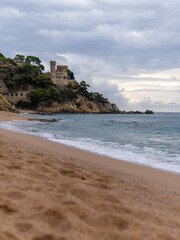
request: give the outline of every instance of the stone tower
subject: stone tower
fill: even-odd
[[[50,61],[51,80],[52,80],[54,84],[59,85],[64,85],[68,84],[68,66],[60,65],[57,66],[57,70],[56,67],[56,61]]]
[[[50,61],[50,66],[51,78],[54,83],[55,83],[56,75],[56,70],[55,69],[56,65],[56,61]]]

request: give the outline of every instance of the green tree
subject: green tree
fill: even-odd
[[[61,96],[60,92],[56,91],[56,89],[52,87],[50,87],[49,90],[49,98],[55,101],[61,102]]]
[[[72,100],[77,98],[77,93],[71,90],[67,89],[66,89],[62,91],[61,92],[63,99],[64,100],[69,99],[67,100]]]
[[[15,82],[12,80],[8,80],[7,82],[6,80],[6,85],[9,90],[9,92],[16,92],[18,90],[17,87],[16,82]]]
[[[3,54],[1,52],[0,54],[0,58],[5,58]]]
[[[74,73],[68,69],[68,75],[70,78],[71,79],[76,79],[74,77]]]
[[[58,101],[59,102],[61,101],[61,97],[60,93],[56,91],[57,90],[52,87],[48,88],[50,89],[45,89],[39,88],[32,90],[27,94],[27,97],[29,97],[31,101],[34,106],[39,106],[37,105],[41,102],[47,102],[48,104],[48,105],[54,101]]]
[[[39,68],[35,66],[30,64],[31,63],[26,63],[21,67],[19,66],[16,71],[16,73],[20,75],[20,78],[18,82],[19,84],[17,85],[21,86],[21,84],[25,84],[27,85],[32,84],[30,85],[36,86],[36,77],[38,76],[39,72]]]
[[[89,85],[84,81],[81,81],[79,85],[81,90],[85,92],[87,92],[87,88],[91,86]]]
[[[23,55],[17,54],[14,59],[15,62],[24,62],[25,61],[25,57]]]
[[[108,100],[108,98],[104,98],[103,95],[98,93],[99,92],[94,92],[95,99],[98,101],[103,102],[107,102]]]
[[[27,56],[25,60],[27,63],[32,64],[38,67],[40,71],[44,71],[44,67],[41,63],[41,61],[38,57],[32,56]]]
[[[10,58],[5,58],[5,57],[0,55],[0,61],[4,62],[5,63],[9,63],[15,66],[17,66],[16,62],[12,59]]]
[[[15,82],[18,83],[20,81],[21,77],[21,75],[19,74],[14,74],[13,78],[11,79]],[[18,85],[18,84],[17,83],[17,85]]]
[[[40,76],[36,77],[35,82],[36,86],[41,88],[45,88],[46,89],[53,85],[53,83],[50,77],[44,76],[42,73]]]
[[[6,58],[6,62],[7,62],[15,66],[17,66],[16,61],[15,63],[14,59],[8,58]]]
[[[32,90],[27,94],[27,98],[28,96],[32,102],[37,104],[38,106],[39,102],[47,100],[47,96],[48,97],[45,89],[40,88],[36,88],[38,89]]]
[[[21,73],[25,73],[32,74],[33,71],[37,77],[38,71],[39,73],[39,68],[36,66],[32,65],[28,62],[26,63],[21,67],[19,67],[18,71],[23,72]]]
[[[27,56],[26,58],[26,62],[32,63],[36,65],[38,65],[42,62],[41,61],[38,57],[32,56]]]
[[[16,62],[24,62],[25,61],[25,57],[23,55],[17,54],[14,59]]]

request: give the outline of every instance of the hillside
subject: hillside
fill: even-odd
[[[0,54],[0,77],[1,85],[5,84],[4,93],[0,87],[0,92],[11,102],[19,109],[31,109],[36,110],[42,112],[47,112],[58,113],[62,112],[67,113],[119,113],[119,110],[115,104],[112,104],[105,98],[100,94],[96,92],[89,92],[88,89],[90,86],[84,81],[78,82],[74,80],[74,74],[68,69],[68,76],[71,80],[71,76],[73,76],[73,81],[69,81],[61,87],[53,83],[50,76],[43,73],[44,67],[41,63],[41,61],[39,58],[32,56],[25,57],[21,55],[17,55],[14,59],[7,58]],[[24,96],[22,95],[25,94],[25,97],[21,98],[20,95]],[[19,96],[16,98],[13,96]]]

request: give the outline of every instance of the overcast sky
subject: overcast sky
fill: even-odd
[[[78,81],[84,80],[91,85],[91,90],[100,92],[111,101],[116,103],[120,109],[131,110],[142,110],[151,109],[155,111],[180,111],[180,1],[176,0],[59,0],[1,0],[0,11],[0,51],[7,57],[13,57],[18,53],[26,55],[34,55],[40,57],[48,72],[50,60],[56,60],[58,65],[63,64],[67,64],[74,73]]]

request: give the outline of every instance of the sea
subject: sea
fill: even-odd
[[[98,154],[111,157],[116,159],[130,162],[180,174],[180,113],[156,113],[152,115],[144,114],[78,114],[62,114],[50,115],[26,114],[23,115],[35,118],[48,119],[55,119],[59,121],[55,122],[23,121],[0,122],[0,127],[6,129],[29,134],[44,138],[57,143],[63,144]]]

